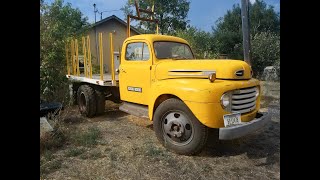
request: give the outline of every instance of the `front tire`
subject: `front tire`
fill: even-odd
[[[197,118],[193,114],[189,108],[180,100],[172,98],[166,100],[159,105],[154,114],[153,125],[156,135],[158,139],[166,148],[179,154],[188,155],[194,155],[200,153],[204,147],[207,141],[208,135],[208,128],[199,122]]]
[[[81,85],[78,90],[77,93],[77,100],[79,108],[81,114],[87,117],[91,117],[95,116],[96,112],[96,105],[97,105],[96,101],[96,97],[95,90],[91,87],[88,85]]]

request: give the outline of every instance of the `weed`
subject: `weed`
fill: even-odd
[[[40,166],[40,176],[42,176],[53,172],[61,168],[62,162],[62,160],[60,159],[54,159],[56,160],[49,161],[45,163]]]
[[[164,152],[162,152],[164,151],[154,146],[153,143],[151,143],[147,142],[145,146],[146,150],[146,153],[144,153],[148,156],[153,157],[158,156],[162,156]]]
[[[84,153],[85,151],[85,149],[83,148],[78,148],[74,147],[76,148],[72,148],[67,151],[65,155],[67,156],[65,157],[74,157]]]
[[[52,151],[48,150],[46,151],[45,151],[43,155],[44,157],[47,161],[52,161],[50,160],[54,159],[54,157]]]
[[[72,139],[72,140],[76,145],[85,146],[93,146],[98,144],[98,141],[97,141],[101,134],[101,131],[96,127],[91,127],[86,131],[82,133],[76,133]]]

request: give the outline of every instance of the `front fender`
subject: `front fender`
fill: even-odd
[[[149,104],[149,116],[151,121],[153,117],[154,107],[157,98],[164,94],[173,95],[177,97],[183,101],[189,108],[198,119],[200,122],[209,127],[215,127],[215,128],[223,126],[222,115],[229,113],[223,109],[220,104],[220,98],[226,91],[260,85],[259,84],[259,81],[255,79],[238,81],[224,80],[217,80],[211,84],[208,79],[189,79],[185,78],[183,79],[170,79],[154,82],[151,87],[151,96]],[[246,118],[244,119],[248,120],[251,118]]]

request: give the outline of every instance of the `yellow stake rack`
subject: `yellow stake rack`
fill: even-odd
[[[83,52],[84,60],[84,71],[85,77],[89,76],[87,74],[87,66],[86,55],[87,57],[86,52],[85,37],[82,37]]]
[[[77,71],[76,69],[77,73],[77,76],[80,76],[79,64],[78,49],[78,41],[79,40],[75,39],[75,44],[76,58],[76,65]]]
[[[100,59],[100,80],[103,80],[103,48],[102,37],[102,33],[99,33],[99,45]]]
[[[113,44],[112,33],[109,33],[110,39],[110,51],[111,67],[111,71],[112,85],[115,85],[115,78],[114,65],[114,61],[113,48]]]

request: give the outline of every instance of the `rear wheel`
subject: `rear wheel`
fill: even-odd
[[[104,113],[105,109],[105,95],[103,90],[95,90],[96,96],[96,103],[97,101],[96,110],[96,115],[100,115]]]
[[[81,85],[78,90],[77,93],[77,100],[79,108],[81,114],[87,117],[93,117],[96,113],[96,97],[95,90],[91,87],[88,85]]]
[[[194,155],[200,153],[204,147],[206,143],[208,136],[208,128],[199,122],[190,110],[181,100],[175,99],[168,99],[159,105],[154,114],[154,118],[153,123],[155,132],[158,139],[165,147],[179,154],[188,155]]]

